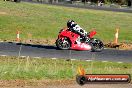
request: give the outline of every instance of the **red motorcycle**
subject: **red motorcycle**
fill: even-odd
[[[61,29],[59,33],[58,38],[56,41],[56,46],[60,49],[64,50],[68,49],[79,50],[85,50],[98,51],[102,51],[104,49],[104,45],[102,41],[98,39],[92,37],[96,34],[96,31],[94,30],[90,32],[89,31],[88,38],[85,42],[84,39],[81,39],[79,34],[73,32],[67,28],[63,28],[65,29]]]

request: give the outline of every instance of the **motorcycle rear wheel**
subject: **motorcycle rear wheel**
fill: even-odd
[[[68,38],[65,37],[64,39],[60,38],[56,40],[56,44],[57,48],[64,50],[70,49],[70,45],[71,46],[69,39],[68,41]]]
[[[96,52],[100,52],[104,49],[104,45],[102,41],[98,39],[94,39],[94,38],[90,40],[90,44],[92,48],[91,51]]]

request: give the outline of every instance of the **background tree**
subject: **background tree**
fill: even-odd
[[[132,7],[132,0],[128,0],[127,3],[128,7]]]

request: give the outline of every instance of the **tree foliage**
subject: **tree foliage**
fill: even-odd
[[[132,0],[85,0],[81,0],[84,2],[88,2],[88,1],[96,3],[99,1],[100,1],[107,4],[108,3],[116,3],[120,5],[127,4],[128,4],[128,1],[130,1],[132,4]],[[75,1],[76,1],[77,0],[75,0]]]

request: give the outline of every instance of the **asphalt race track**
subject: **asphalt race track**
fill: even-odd
[[[77,5],[69,4],[55,3],[49,4],[51,3],[37,2],[36,2],[28,0],[23,0],[21,1],[32,3],[44,4],[53,5],[61,6],[70,7],[81,8],[88,9],[99,10],[110,11],[117,12],[121,12],[132,13],[132,7],[128,8],[114,8],[110,7],[98,6],[91,6],[83,5],[85,6]]]
[[[57,46],[40,45],[23,44],[19,43],[5,42],[1,42],[0,45],[0,55],[3,56],[7,55],[10,56],[22,56],[39,57],[54,58],[71,59],[75,59],[88,60],[92,60],[107,61],[124,62],[132,62],[132,50],[125,50],[109,49],[105,49],[104,51],[100,52],[83,51],[67,50],[59,50],[55,47]]]

